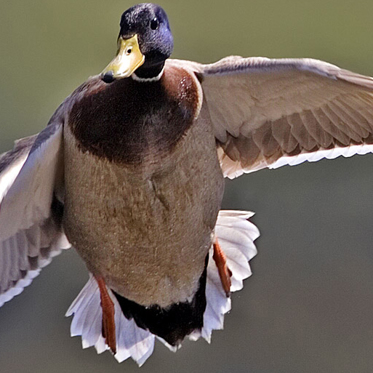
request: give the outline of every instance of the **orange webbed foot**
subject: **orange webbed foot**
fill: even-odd
[[[107,344],[111,350],[114,355],[116,352],[116,338],[115,321],[114,314],[115,316],[114,304],[107,290],[105,282],[102,277],[95,277],[99,287],[100,293],[102,313],[102,334]]]
[[[213,244],[214,253],[213,254],[213,258],[216,264],[221,281],[222,285],[227,297],[231,296],[230,295],[231,279],[232,272],[229,269],[226,262],[226,257],[219,244],[217,239],[216,238]]]

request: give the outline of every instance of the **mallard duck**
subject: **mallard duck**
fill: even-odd
[[[257,253],[254,243],[259,233],[249,219],[253,213],[242,211],[220,211],[225,177],[234,178],[246,172],[327,158],[373,152],[373,80],[326,63],[310,59],[279,59],[229,57],[210,65],[169,59],[173,48],[173,40],[167,16],[162,8],[153,4],[139,4],[124,12],[121,19],[117,55],[100,75],[90,78],[60,105],[47,126],[40,134],[17,141],[13,149],[0,157],[0,239],[1,245],[0,304],[8,301],[23,290],[49,261],[62,250],[73,246],[83,259],[90,273],[90,279],[66,313],[73,316],[71,335],[82,335],[83,347],[95,346],[98,352],[110,349],[119,362],[131,357],[140,365],[151,355],[156,337],[174,351],[179,347],[184,338],[210,340],[212,331],[223,327],[224,315],[231,309],[230,292],[242,289],[242,280],[251,275],[248,261]]]

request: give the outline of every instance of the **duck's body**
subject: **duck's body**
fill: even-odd
[[[230,310],[230,291],[241,290],[243,280],[251,274],[248,262],[256,253],[254,242],[259,232],[248,220],[252,213],[237,211],[220,211],[223,191],[223,176],[234,178],[246,172],[315,160],[373,152],[373,79],[344,70],[324,62],[308,59],[271,60],[264,58],[229,57],[209,66],[188,61],[166,60],[172,53],[173,41],[167,17],[162,8],[153,4],[139,4],[126,11],[121,18],[117,55],[100,76],[91,78],[66,99],[40,134],[17,142],[13,150],[0,157],[0,305],[21,292],[56,253],[72,245],[77,249],[91,274],[90,279],[69,309],[68,315],[74,315],[71,335],[81,335],[84,347],[95,346],[99,353],[109,348],[120,362],[131,356],[140,366],[153,352],[155,338],[159,338],[171,348],[177,348],[185,337],[210,340],[212,330],[223,328],[224,315]]]
[[[103,277],[107,285],[122,296],[145,306],[157,304],[162,307],[192,299],[198,287],[199,280],[204,269],[206,256],[212,244],[212,234],[221,202],[223,189],[223,177],[216,153],[216,146],[207,112],[200,113],[201,104],[196,105],[193,99],[198,93],[198,82],[183,69],[175,67],[167,67],[160,81],[145,83],[137,82],[131,79],[119,80],[107,86],[100,78],[93,78],[84,89],[77,89],[77,96],[82,90],[86,93],[83,99],[77,99],[68,118],[69,125],[64,127],[65,194],[64,229],[69,240],[83,258],[89,269],[94,275]],[[140,111],[133,110],[138,102],[145,102]],[[139,256],[143,259],[139,266]]]

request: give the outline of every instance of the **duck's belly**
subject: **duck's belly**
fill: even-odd
[[[68,238],[84,260],[88,268],[94,275],[103,277],[108,286],[123,296],[143,305],[158,304],[162,307],[191,298],[197,289],[199,280],[204,268],[206,256],[211,245],[213,232],[223,193],[223,179],[216,153],[215,140],[207,126],[194,126],[179,143],[171,155],[146,160],[141,166],[118,165],[79,150],[68,128],[65,129],[65,198],[64,227]]]

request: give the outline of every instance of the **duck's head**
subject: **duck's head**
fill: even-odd
[[[120,25],[120,31],[118,39],[118,51],[116,56],[110,64],[106,67],[102,73],[102,77],[105,82],[110,82],[119,78],[126,78],[130,76],[136,71],[136,76],[142,78],[155,78],[160,74],[164,66],[165,60],[171,55],[173,48],[173,39],[166,13],[160,6],[149,3],[144,3],[133,6],[124,12],[121,18]]]

